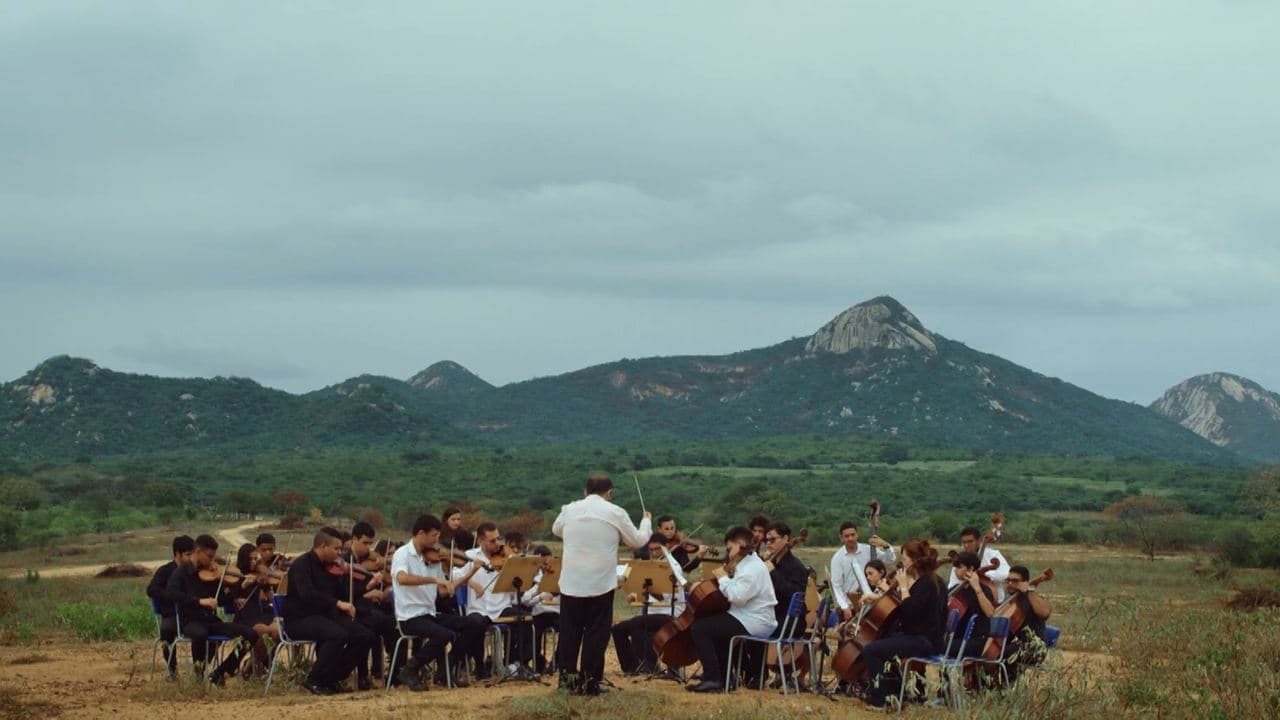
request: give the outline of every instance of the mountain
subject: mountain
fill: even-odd
[[[847,309],[807,338],[797,338],[768,347],[721,356],[660,357],[612,362],[561,375],[507,385],[451,416],[459,428],[512,443],[551,440],[620,440],[640,436],[699,438],[807,433],[860,434],[901,437],[910,441],[1011,452],[1163,457],[1200,462],[1230,462],[1233,456],[1140,405],[1105,398],[932,333],[893,297],[878,297]]]
[[[1280,395],[1269,391],[1249,379],[1223,372],[1216,372],[1190,378],[1170,388],[1150,406],[1152,410],[1178,423],[1218,446],[1229,449],[1248,459],[1268,463],[1280,462]]]
[[[892,297],[879,297],[851,307],[808,336],[734,354],[627,359],[496,388],[453,361],[438,362],[407,380],[365,375],[303,395],[292,395],[237,378],[173,379],[111,372],[82,359],[53,358],[0,390],[0,410],[9,421],[0,426],[0,452],[43,457],[140,452],[220,445],[246,451],[267,447],[433,442],[531,443],[549,441],[611,442],[642,438],[688,439],[802,434],[863,435],[955,447],[1008,452],[1160,457],[1197,462],[1232,463],[1235,455],[1145,407],[1105,398],[937,335]]]
[[[360,377],[327,393],[322,391],[301,396],[266,388],[247,378],[164,378],[110,371],[84,359],[60,356],[45,361],[19,379],[0,387],[0,410],[5,422],[0,427],[0,454],[9,453],[30,459],[137,453],[215,447],[246,451],[323,444],[357,445],[398,440],[457,441],[462,434],[421,410],[396,402],[402,396],[383,388],[382,380],[402,385],[415,400],[418,391],[398,380]]]

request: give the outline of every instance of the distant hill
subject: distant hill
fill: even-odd
[[[1216,372],[1190,378],[1170,388],[1150,406],[1152,410],[1178,423],[1218,446],[1231,450],[1248,459],[1268,463],[1280,462],[1280,396],[1243,377],[1222,372]]]
[[[267,389],[247,379],[171,379],[111,372],[84,360],[56,357],[0,389],[0,409],[8,420],[0,429],[0,453],[45,457],[143,452],[218,445],[234,450],[303,445],[363,445],[381,443],[529,443],[549,441],[623,441],[642,438],[723,438],[805,433],[902,438],[904,442],[1009,452],[1161,457],[1196,462],[1232,463],[1235,455],[1145,407],[1105,398],[932,333],[892,297],[877,297],[842,312],[810,336],[727,355],[628,359],[496,388],[454,362],[439,362],[405,381],[364,375],[302,396]]]
[[[60,356],[45,361],[19,379],[0,387],[0,409],[6,422],[0,427],[0,452],[33,459],[151,452],[226,446],[230,452],[309,445],[361,445],[399,440],[453,442],[463,439],[460,432],[398,400],[394,384],[407,388],[414,398],[418,392],[399,380],[360,377],[341,386],[301,396],[266,388],[247,378],[165,378],[116,372],[97,366],[89,360]]]

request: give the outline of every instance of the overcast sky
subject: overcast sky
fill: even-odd
[[[498,385],[626,357],[731,352],[810,334],[841,310],[882,293],[895,296],[935,332],[1108,396],[1145,403],[1187,376],[1218,370],[1239,373],[1280,391],[1280,140],[1280,2],[1225,2],[750,3],[720,3],[337,3],[5,3],[0,25],[0,380],[13,380],[52,354],[82,355],[112,369],[180,376],[240,375],[299,393],[367,372],[405,378],[435,361],[452,358]]]

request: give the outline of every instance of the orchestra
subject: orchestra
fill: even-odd
[[[741,634],[763,639],[779,635],[793,594],[805,595],[807,618],[791,635],[814,647],[836,640],[829,667],[805,665],[800,677],[811,690],[833,697],[857,696],[870,707],[884,706],[914,674],[910,659],[942,653],[949,614],[970,631],[959,655],[1001,663],[1007,683],[1017,679],[1019,668],[1043,662],[1049,603],[1036,587],[1053,576],[1050,569],[1034,579],[1026,565],[1011,565],[997,547],[1005,518],[994,512],[987,530],[965,527],[958,547],[940,561],[938,548],[927,538],[908,538],[897,548],[878,534],[880,504],[873,499],[866,543],[853,520],[839,524],[840,545],[822,566],[828,577],[814,592],[818,572],[795,553],[810,531],[795,532],[785,520],[756,515],[725,532],[723,553],[677,530],[675,516],[643,513],[637,526],[627,510],[613,503],[613,485],[607,475],[589,476],[582,497],[561,507],[550,530],[563,544],[559,555],[522,533],[469,514],[475,531],[466,530],[459,506],[417,517],[403,545],[381,538],[369,522],[355,522],[348,532],[327,526],[314,534],[311,549],[295,558],[277,552],[275,536],[265,532],[223,560],[211,535],[173,538],[172,560],[156,569],[146,593],[154,602],[170,680],[178,673],[175,639],[189,639],[193,666],[207,682],[222,686],[229,677],[261,674],[284,625],[290,639],[315,641],[315,658],[301,686],[317,696],[396,685],[415,691],[558,674],[559,689],[591,698],[610,691],[604,659],[611,638],[621,675],[680,680],[698,694],[762,688],[779,666],[750,645],[739,668],[726,667],[730,639]],[[645,563],[644,593],[627,591],[626,605],[638,611],[614,623],[615,597],[634,560],[618,561],[619,545],[636,550],[634,562]],[[1007,638],[989,636],[995,616],[1009,618]],[[815,623],[819,593],[830,604],[832,620]],[[964,685],[971,690],[990,684],[993,673],[974,674]],[[525,567],[530,574],[513,580],[506,565]],[[408,652],[392,657],[402,636],[411,641]],[[502,624],[494,643],[486,645],[487,629]],[[950,575],[946,583],[937,573],[949,559]],[[282,617],[276,617],[276,595],[284,596]],[[232,647],[215,654],[219,638]],[[788,682],[789,668],[773,683]],[[704,580],[690,579],[700,567]]]

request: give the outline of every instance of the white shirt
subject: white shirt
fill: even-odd
[[[851,609],[851,604],[847,593],[860,591],[865,594],[873,592],[865,574],[865,566],[870,560],[870,545],[859,542],[854,553],[850,553],[843,545],[836,551],[831,560],[829,577],[834,597],[838,606],[842,609]],[[885,549],[877,549],[877,557],[888,566],[896,561],[894,550],[890,547]]]
[[[648,610],[649,615],[657,614],[668,615],[672,614],[671,593],[650,593],[650,604]],[[674,614],[677,616],[683,613],[686,605],[683,592],[678,592],[676,595],[675,609]]]
[[[542,571],[538,571],[534,578],[529,590],[525,591],[521,597],[522,604],[529,609],[530,613],[535,616],[551,613],[559,613],[559,608],[558,604],[548,605],[542,601],[540,587],[540,583],[543,575]]]
[[[985,573],[985,577],[994,583],[994,592],[996,599],[996,604],[1002,603],[1005,598],[1005,584],[1010,568],[1008,562],[1000,552],[994,548],[988,546],[984,550],[980,560],[980,566],[988,566],[993,558],[999,560],[999,566]],[[957,576],[953,567],[951,571],[948,583],[949,590],[962,583]]]
[[[776,597],[767,565],[754,552],[738,563],[732,577],[718,579],[718,588],[730,603],[729,614],[738,620],[749,634],[762,637],[772,634],[777,626],[775,613]]]
[[[401,584],[398,579],[398,573],[404,572],[410,575],[444,579],[445,575],[440,563],[426,564],[416,550],[411,541],[397,549],[393,555],[391,569],[394,594],[395,613],[397,621],[404,621],[424,615],[436,615],[437,584],[413,585]]]
[[[633,527],[626,511],[595,493],[563,506],[552,527],[553,533],[563,539],[563,561],[560,584],[562,594],[577,597],[594,597],[616,590],[618,584],[617,575],[618,545],[621,540],[634,550],[644,546],[652,535],[651,521],[647,518],[642,520],[638,529]]]
[[[496,578],[501,574],[500,570],[489,571],[481,568],[469,580],[469,592],[466,613],[470,614],[474,613],[487,616],[491,620],[496,621],[506,609],[513,607],[516,603],[516,597],[514,592],[495,593],[490,590],[497,585]],[[488,559],[480,548],[473,548],[464,554],[471,559],[473,564],[486,564]],[[459,569],[469,573],[470,567]]]

